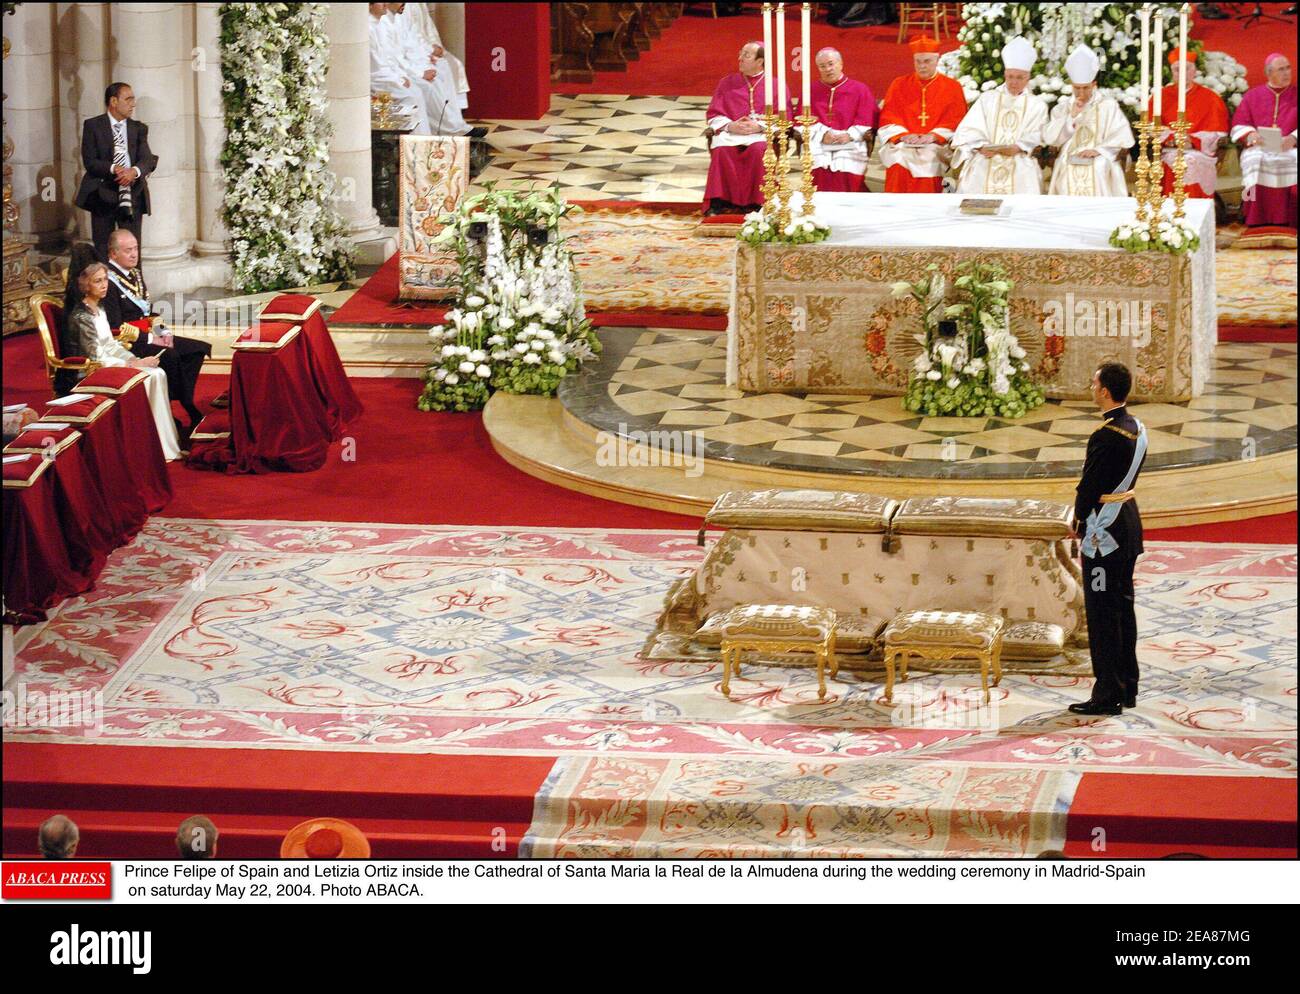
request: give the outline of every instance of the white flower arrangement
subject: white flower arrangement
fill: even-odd
[[[1186,219],[1175,220],[1166,209],[1157,221],[1154,239],[1148,226],[1135,220],[1121,224],[1111,233],[1109,241],[1112,246],[1131,252],[1152,251],[1161,251],[1176,255],[1194,252],[1200,247],[1200,234]],[[1164,207],[1169,208],[1171,201],[1166,201]]]
[[[773,210],[771,218],[765,209],[747,214],[738,235],[739,239],[750,244],[769,242],[780,242],[790,244],[808,244],[825,240],[830,234],[830,226],[815,215],[793,213],[790,221],[784,226],[779,228]]]
[[[325,4],[220,4],[222,96],[226,139],[220,157],[225,183],[221,215],[229,234],[234,287],[248,293],[342,280],[353,274],[352,251],[345,222],[335,209],[335,177],[329,166],[330,126],[325,85],[330,45],[325,30]]]
[[[1036,4],[970,3],[962,5],[965,24],[957,36],[964,45],[939,57],[939,71],[959,81],[968,103],[1002,83],[1001,47],[1006,40],[1019,34],[1036,46],[1038,58],[1029,88],[1050,106],[1073,93],[1064,69],[1064,61],[1076,45],[1085,44],[1098,54],[1102,64],[1097,80],[1099,95],[1114,98],[1132,121],[1141,115],[1143,95],[1139,94],[1140,42],[1139,3],[1050,3]],[[1198,81],[1222,97],[1230,110],[1235,110],[1247,88],[1245,67],[1222,51],[1200,51],[1198,58]],[[1177,39],[1179,5],[1159,4],[1151,6],[1154,15],[1164,19],[1164,39]],[[1175,80],[1170,67],[1163,61],[1158,68],[1166,83]]]
[[[559,233],[559,221],[571,208],[553,187],[543,191],[497,191],[490,186],[485,193],[466,198],[456,212],[442,217],[446,226],[440,240],[455,245],[460,259],[462,285],[459,303],[447,311],[442,324],[430,330],[430,340],[438,347],[417,406],[422,410],[474,410],[483,407],[493,390],[552,395],[562,378],[599,352],[599,342],[586,318],[580,283],[571,254]],[[483,224],[483,238],[470,238],[470,229]],[[542,232],[546,239],[533,241]]]

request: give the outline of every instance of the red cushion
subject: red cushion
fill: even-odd
[[[191,441],[209,441],[221,437],[228,436],[231,430],[231,423],[229,410],[211,412],[203,417],[193,430],[191,437]]]
[[[5,448],[6,453],[26,451],[44,452],[48,450],[54,453],[61,451],[69,441],[74,442],[81,436],[79,430],[73,426],[59,429],[23,429]]]
[[[48,460],[40,455],[31,454],[11,462],[6,460],[3,465],[3,479],[5,488],[25,488],[33,484],[48,467],[53,464],[53,460]]]
[[[113,367],[102,367],[85,376],[73,391],[77,393],[99,393],[113,396],[121,394],[143,380],[149,374],[144,370],[128,366],[117,366]]]
[[[115,403],[112,399],[97,395],[87,395],[76,403],[63,405],[45,405],[41,420],[55,422],[69,422],[75,424],[91,424]]]
[[[232,346],[235,350],[272,351],[277,350],[292,341],[300,333],[301,325],[282,321],[259,322],[244,331]]]

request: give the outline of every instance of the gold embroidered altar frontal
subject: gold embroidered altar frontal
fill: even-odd
[[[1197,334],[1193,319],[1213,322],[1213,295],[1195,293],[1196,270],[1189,256],[1080,249],[888,248],[822,243],[807,245],[742,245],[738,246],[727,381],[745,391],[890,395],[905,393],[912,362],[920,351],[921,309],[915,298],[894,298],[891,284],[921,280],[930,264],[937,264],[952,286],[957,266],[971,262],[1002,265],[1015,283],[1010,300],[1012,329],[1027,352],[1032,371],[1050,398],[1087,399],[1090,377],[1101,361],[1118,360],[1133,370],[1135,398],[1148,401],[1187,400],[1203,392],[1209,362],[1197,362],[1198,339],[1213,348],[1213,325]]]
[[[459,264],[454,249],[433,243],[444,227],[439,220],[441,213],[454,211],[469,187],[469,138],[461,137],[403,135],[400,140],[399,203],[399,297],[403,299],[446,299],[454,295],[459,285]]]

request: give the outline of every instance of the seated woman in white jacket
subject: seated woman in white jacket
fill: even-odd
[[[165,372],[158,366],[158,356],[143,358],[137,357],[114,338],[102,302],[108,291],[107,266],[97,262],[86,267],[78,278],[77,285],[81,299],[66,319],[69,343],[77,354],[84,356],[104,366],[129,366],[145,370],[148,374],[145,381],[147,395],[165,458],[170,461],[180,458],[181,453],[176,422],[172,416]]]

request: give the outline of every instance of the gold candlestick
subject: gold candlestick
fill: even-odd
[[[802,178],[801,189],[803,200],[802,207],[804,216],[812,217],[815,189],[812,173],[812,157],[810,136],[811,128],[815,121],[811,113],[806,110],[798,119],[801,127],[802,142],[801,157],[801,168]]]
[[[1173,218],[1180,222],[1184,216],[1184,205],[1186,194],[1183,181],[1186,170],[1185,154],[1188,146],[1188,136],[1189,124],[1184,113],[1180,113],[1179,117],[1173,126],[1175,137],[1176,156],[1172,169],[1174,177],[1173,197],[1174,207]]]
[[[772,203],[777,193],[778,188],[776,140],[778,132],[777,126],[780,119],[776,113],[768,111],[763,117],[766,146],[763,158],[764,176],[762,190],[764,201],[762,213],[766,216],[772,217]]]
[[[792,189],[789,176],[791,146],[790,125],[788,119],[781,116],[782,136],[781,148],[778,154],[778,183],[777,194],[779,202],[777,214],[777,229],[783,234],[792,217],[791,202]]]
[[[1163,127],[1158,119],[1151,122],[1149,132],[1150,152],[1148,166],[1148,216],[1147,221],[1149,231],[1153,244],[1156,238],[1163,205],[1163,170],[1160,135]]]
[[[1135,166],[1135,198],[1137,202],[1136,219],[1139,223],[1145,223],[1147,219],[1147,201],[1149,181],[1148,169],[1149,165],[1148,153],[1150,125],[1149,114],[1144,110],[1138,128],[1138,156]]]

